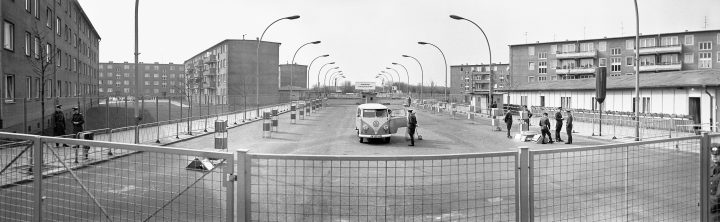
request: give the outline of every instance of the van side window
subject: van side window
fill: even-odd
[[[360,109],[357,109],[357,117],[360,117],[361,111]]]

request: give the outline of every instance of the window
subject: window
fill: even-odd
[[[40,45],[39,39],[38,37],[34,37],[33,44],[33,49],[34,57],[35,59],[39,59],[40,51],[41,50]]]
[[[576,61],[574,60],[561,60],[562,69],[574,69],[576,66]]]
[[[598,50],[602,52],[605,52],[607,47],[607,42],[603,41],[601,42],[599,42],[598,46]]]
[[[635,58],[631,57],[626,57],[626,65],[629,66],[633,66],[633,59]]]
[[[46,62],[50,63],[51,61],[51,57],[52,53],[51,48],[52,50],[52,45],[50,43],[46,43],[46,48],[45,52]]]
[[[552,54],[556,54],[557,52],[557,45],[551,45],[550,48],[550,53]]]
[[[571,97],[561,97],[561,107],[564,109],[569,109],[571,106]]]
[[[692,35],[685,35],[684,38],[684,44],[689,46],[694,45],[694,36]]]
[[[547,57],[547,53],[545,52],[539,52],[538,54],[538,58],[541,59],[546,59]],[[495,68],[497,68],[496,66]]]
[[[57,49],[56,56],[56,66],[59,67],[61,66],[62,62],[62,53],[60,49]]]
[[[591,43],[581,43],[580,46],[580,51],[583,52],[587,52],[594,51],[594,43],[590,42]]]
[[[150,85],[150,81],[145,81],[145,85],[148,86],[146,85]]]
[[[717,55],[717,62],[720,63],[720,52],[718,52]]]
[[[30,33],[28,32],[26,32],[25,35],[25,54],[26,56],[30,56],[32,48],[32,38]]]
[[[576,48],[575,44],[565,44],[563,45],[562,46],[562,53],[571,53],[576,52]]]
[[[678,64],[679,64],[679,59],[678,54],[665,54],[661,56],[661,62],[663,65]]]
[[[612,48],[611,51],[611,55],[620,55],[621,53],[621,49],[619,48]]]
[[[720,33],[718,33],[717,36],[717,44],[719,44],[720,46]]]
[[[38,18],[39,18],[39,12],[38,8],[39,8],[38,4],[38,0],[33,0],[33,12],[35,17]]]
[[[520,96],[521,102],[521,104],[519,105],[526,106],[528,105],[528,96]]]
[[[604,58],[600,58],[599,61],[599,67],[606,67],[606,60],[608,59]]]
[[[29,13],[31,13],[32,8],[31,5],[31,1],[33,0],[25,0],[25,10]]]
[[[12,51],[14,51],[14,24],[7,21],[4,21],[3,28],[3,44],[5,49]]]
[[[167,75],[165,74],[162,75],[162,80],[167,80]]]
[[[46,25],[47,27],[52,29],[52,20],[53,16],[52,11],[50,8],[47,8],[46,15],[47,17],[46,21]]]
[[[684,54],[684,59],[683,59],[685,64],[690,64],[694,63],[694,54],[688,53],[689,54]]]
[[[641,56],[639,59],[640,66],[648,66],[655,65],[655,56]]]
[[[35,82],[34,87],[35,85],[34,96],[35,98],[39,98],[40,96],[40,88],[41,84],[39,83],[41,83],[40,78],[35,78]]]
[[[159,78],[159,74],[155,73],[154,75],[153,73],[153,78]]]
[[[679,43],[678,36],[669,36],[665,37],[662,37],[661,40],[661,46],[670,46],[679,45]]]
[[[129,80],[124,80],[123,83],[125,85],[129,85]]]
[[[656,41],[655,38],[644,38],[640,39],[640,48],[653,47],[657,46],[656,45]]]
[[[155,94],[159,93],[159,89],[153,89],[153,91]]]
[[[5,95],[4,93],[5,101],[8,102],[14,102],[15,96],[15,76],[13,75],[6,75],[5,78]]]
[[[30,98],[33,92],[32,87],[32,77],[28,77],[30,76],[26,77],[26,91],[25,98]]]
[[[612,57],[611,60],[611,71],[614,72],[620,72],[621,70],[621,63],[622,59],[619,57]]]
[[[593,68],[594,64],[594,60],[592,59],[581,59],[580,62],[580,67],[585,68]]]
[[[528,65],[528,70],[535,70],[535,62],[529,62]]]
[[[61,26],[62,22],[62,21],[60,17],[57,17],[56,20],[56,34],[59,36],[63,35],[62,34],[62,28],[61,30],[62,24]]]
[[[125,65],[122,67],[126,70],[130,69],[129,68],[129,65]]]
[[[635,47],[635,43],[634,41],[636,40],[632,39],[634,40],[626,40],[626,49],[631,50],[633,50]]]
[[[546,81],[547,81],[547,76],[539,76],[538,79],[539,82]]]
[[[650,97],[642,97],[642,107],[640,111],[643,113],[650,113],[651,111],[650,107],[651,109]]]
[[[153,84],[153,85],[157,85],[155,86],[159,85],[159,82],[158,81],[154,81]]]
[[[539,61],[538,64],[538,72],[541,74],[547,74],[547,62],[545,61]]]
[[[111,80],[107,80],[107,85],[112,85],[113,83],[113,81]]]
[[[154,70],[159,70],[159,66],[154,66]]]
[[[699,50],[712,50],[712,43],[709,41],[705,42],[699,42]]]
[[[144,77],[146,78],[150,78],[150,74],[149,73],[145,73]]]
[[[551,76],[551,81],[557,80],[557,76]]]
[[[698,68],[712,68],[712,54],[709,52],[700,52],[699,55],[699,63]]]
[[[534,82],[535,81],[535,77],[533,76],[528,76],[528,82]]]
[[[528,49],[528,55],[531,56],[535,55],[535,47],[533,46],[529,46]]]

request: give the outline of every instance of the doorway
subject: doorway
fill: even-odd
[[[701,122],[701,111],[700,107],[701,107],[700,101],[700,97],[689,97],[689,108],[688,113],[691,117],[694,123],[696,124],[700,124]]]

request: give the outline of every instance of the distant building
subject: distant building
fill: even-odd
[[[497,98],[503,98],[497,95],[507,88],[507,81],[510,75],[508,71],[509,65],[500,63],[491,66],[487,64],[471,65],[454,65],[450,66],[450,84],[449,82],[450,98],[451,102],[469,103],[471,106],[488,107],[487,102],[490,86],[490,69],[492,69],[495,76],[494,89]]]
[[[147,98],[184,95],[185,85],[185,65],[181,64],[161,64],[157,62],[153,63],[139,63],[140,84],[139,86],[141,94]],[[110,62],[99,64],[99,87],[98,91],[100,96],[118,97],[129,96],[134,97],[135,93],[135,67],[134,63],[116,63]]]
[[[88,97],[97,96],[99,43],[100,36],[77,0],[58,1],[50,0],[42,0],[28,1],[3,1],[1,9],[3,50],[0,54],[0,73],[2,73],[2,94],[3,100],[0,104],[0,125],[3,131],[39,133],[41,84],[45,86],[46,107],[44,115],[48,117],[46,127],[51,127],[49,117],[54,111],[54,105],[61,104],[67,110],[79,104],[83,110],[86,104],[80,99],[72,99],[68,97]],[[41,75],[36,70],[39,59],[44,57],[50,64],[45,73],[45,82],[41,83]],[[27,121],[23,121],[23,115],[27,116]]]
[[[279,79],[280,87],[290,86],[291,77],[290,79],[291,67],[292,67],[293,78],[292,79],[292,86],[303,88],[307,88],[308,75],[307,70],[307,65],[289,64],[280,64],[279,67]]]
[[[260,105],[275,104],[282,100],[278,91],[279,87],[279,49],[280,43],[268,42],[262,42],[260,49],[260,68],[259,85],[257,85],[256,62],[256,49],[258,42],[254,40],[238,40],[228,39],[214,45],[192,57],[184,62],[187,77],[189,81],[187,92],[195,98],[203,98],[202,102],[219,103],[242,104],[246,102],[249,107],[256,106],[256,91],[259,87],[259,97]]]

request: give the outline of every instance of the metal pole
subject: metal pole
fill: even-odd
[[[139,124],[142,118],[140,113],[138,101],[137,101],[140,96],[140,81],[138,61],[139,54],[138,49],[138,16],[139,0],[135,0],[135,51],[134,55],[135,59],[135,98],[136,100],[134,109],[135,117],[135,125],[134,132],[135,136],[134,143],[139,145],[139,134],[140,136],[139,128]]]
[[[411,95],[409,90],[410,82],[409,77],[409,73],[405,66],[399,63],[393,63],[393,64],[401,66],[405,71],[406,72],[407,82],[406,88],[408,95]]]
[[[639,114],[640,103],[639,90],[640,79],[639,76],[639,15],[637,3],[637,0],[634,0],[635,11],[636,17],[636,26],[635,47],[634,45],[635,51],[635,99],[636,101],[634,105],[635,107],[635,116],[636,120],[635,133],[635,141],[640,141],[640,134],[639,127],[640,129]]]
[[[281,20],[286,19],[296,19],[300,17],[298,16],[293,16],[289,17],[286,17],[278,19],[274,21],[269,25],[267,26],[259,38],[257,38],[256,57],[256,97],[257,115],[260,116],[260,109],[259,94],[260,64],[259,51],[261,42],[266,32],[272,25]]]
[[[157,129],[156,130],[157,134],[156,135],[156,143],[160,143],[159,136],[160,138],[160,125],[159,108],[159,98],[157,95],[155,100],[156,110],[156,124],[155,124]]]
[[[439,50],[444,60],[445,68],[445,87],[444,91],[445,101],[448,102],[447,88],[448,86],[448,79],[447,61],[443,51],[437,46],[431,43],[426,43],[434,47]],[[492,90],[492,75],[491,73],[490,87]],[[490,71],[492,72],[492,67],[490,67]],[[493,92],[491,91],[490,91],[491,93]]]
[[[421,75],[420,90],[420,95],[419,97],[421,101],[423,100],[423,96],[424,78],[424,73],[423,68],[421,64],[417,58],[410,56],[406,56],[413,59],[417,62],[420,67],[421,71]]]
[[[326,55],[321,55],[313,59],[309,65],[308,64],[307,75],[307,89],[310,90],[309,73],[313,64],[314,63],[316,59],[323,57],[327,57],[330,55],[328,54],[324,54]],[[318,81],[319,83],[319,80]]]

